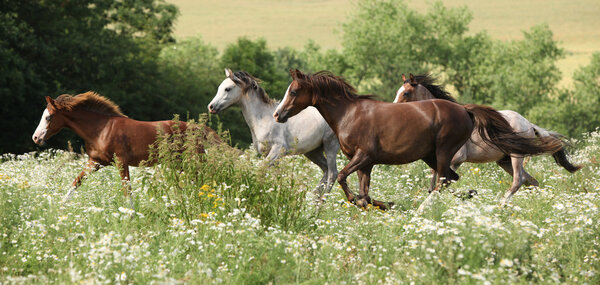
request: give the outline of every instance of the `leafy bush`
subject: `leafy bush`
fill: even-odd
[[[245,155],[240,156],[240,152],[223,143],[216,143],[211,139],[206,137],[203,126],[205,121],[201,119],[199,124],[190,121],[187,131],[170,137],[162,135],[151,152],[151,158],[159,162],[152,172],[143,178],[144,188],[148,189],[149,194],[155,198],[158,205],[150,210],[167,219],[174,213],[180,218],[190,221],[196,219],[204,219],[215,216],[226,217],[223,213],[228,213],[244,204],[247,213],[262,220],[263,226],[276,226],[284,228],[292,228],[303,224],[304,220],[301,213],[305,206],[306,188],[298,185],[294,179],[294,167],[288,168],[270,167],[266,164],[252,159],[253,156]],[[162,207],[164,200],[168,201],[168,207]],[[201,152],[200,149],[206,149],[206,153]]]

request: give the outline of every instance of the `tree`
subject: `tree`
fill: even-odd
[[[177,14],[177,8],[160,0],[113,1],[109,0],[91,0],[7,1],[1,2],[0,21],[0,52],[2,64],[0,75],[0,95],[8,103],[0,106],[2,135],[0,139],[0,152],[23,152],[36,148],[30,139],[45,106],[43,96],[54,97],[63,93],[75,94],[91,90],[96,91],[114,100],[130,116],[139,119],[151,119],[171,113],[166,95],[159,92],[161,83],[156,62],[161,43],[171,40],[172,24]],[[49,142],[51,146],[65,146],[66,140],[74,136],[61,136]]]
[[[472,15],[466,7],[447,8],[440,2],[433,3],[426,12],[422,13],[409,8],[403,1],[379,0],[362,0],[357,2],[357,8],[354,13],[344,25],[343,54],[352,67],[345,74],[361,91],[374,92],[385,100],[391,100],[401,84],[401,73],[410,73],[432,72],[440,76],[443,82],[452,85],[461,101],[467,103],[489,104],[496,108],[506,108],[525,113],[538,103],[546,100],[560,78],[560,73],[555,64],[557,59],[562,58],[563,52],[552,38],[552,34],[547,25],[535,26],[523,34],[525,39],[505,42],[492,39],[485,31],[472,35],[467,34]]]
[[[574,77],[574,89],[563,89],[558,92],[559,95],[555,97],[536,108],[531,110],[531,119],[545,123],[554,130],[573,137],[579,137],[585,132],[593,131],[600,126],[600,52],[596,52],[592,56],[590,64],[582,67],[575,72]]]

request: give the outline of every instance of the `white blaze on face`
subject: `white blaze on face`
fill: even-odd
[[[45,136],[47,132],[48,123],[48,119],[50,115],[48,109],[45,109],[43,113],[40,121],[32,137],[35,143],[42,142],[43,142]]]
[[[404,86],[401,86],[398,90],[396,94],[396,98],[395,99],[393,102],[394,103],[398,103],[400,96],[400,95],[404,90],[405,89]]]
[[[279,112],[280,112],[284,102],[285,102],[288,96],[290,87],[291,87],[291,84],[290,84],[287,89],[285,93],[283,98],[277,107],[275,111],[276,113]]]

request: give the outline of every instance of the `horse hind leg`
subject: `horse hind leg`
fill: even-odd
[[[446,151],[442,148],[439,148],[436,152],[436,169],[438,174],[438,178],[436,182],[436,186],[433,191],[431,191],[429,195],[421,204],[417,210],[417,213],[422,214],[426,208],[428,208],[433,204],[441,189],[447,187],[450,183],[459,179],[459,175],[453,170],[452,170],[450,166],[452,158],[456,151]],[[431,166],[430,161],[426,160],[426,163]]]
[[[552,154],[552,156],[557,164],[561,166],[565,169],[571,173],[573,173],[582,168],[582,166],[580,165],[574,165],[570,163],[566,155],[566,151],[563,147],[562,149]]]
[[[510,172],[513,176],[513,179],[511,187],[505,194],[500,203],[501,207],[506,205],[512,197],[525,182],[530,178],[536,180],[524,171],[523,162],[524,158],[520,156],[514,156],[510,158],[510,163],[512,167]],[[508,172],[506,160],[502,160],[502,164],[498,163],[504,169]],[[537,183],[537,181],[534,182]]]

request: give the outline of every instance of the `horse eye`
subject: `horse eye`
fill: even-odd
[[[50,121],[52,116],[47,116],[46,119],[46,121]]]
[[[295,96],[296,96],[296,91],[290,91],[290,95]]]
[[[408,92],[404,93],[403,97],[404,96],[406,98],[410,96],[410,94],[411,93]]]
[[[229,87],[225,89],[225,92],[228,92],[232,89]]]

